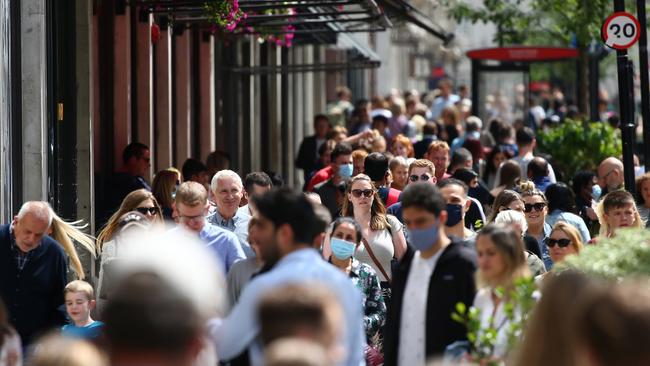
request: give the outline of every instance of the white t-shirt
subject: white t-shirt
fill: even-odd
[[[415,252],[408,275],[403,297],[402,312],[402,317],[400,325],[400,338],[398,348],[398,365],[405,365],[414,366],[425,365],[426,357],[425,343],[426,333],[426,314],[428,298],[428,291],[430,280],[438,260],[444,249],[440,249],[435,255],[430,258],[426,259],[421,258],[420,251]]]

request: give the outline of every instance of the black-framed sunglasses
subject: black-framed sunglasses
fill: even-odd
[[[416,182],[420,180],[425,181],[426,181],[430,180],[432,176],[425,174],[423,174],[419,176],[417,175],[411,175],[409,176],[409,180],[412,182]]]
[[[570,245],[572,240],[563,238],[564,239],[558,239],[546,238],[545,241],[546,245],[550,248],[552,248],[557,244],[560,248],[564,248]]]
[[[369,198],[374,194],[374,190],[370,189],[360,190],[362,189],[354,189],[350,192],[352,193],[354,197],[359,198],[362,196]]]
[[[139,212],[144,215],[148,214],[152,215],[156,215],[157,214],[157,210],[156,207],[137,207],[135,210]]]
[[[524,207],[524,212],[528,213],[532,211],[533,209],[537,211],[541,211],[546,207],[546,203],[542,202],[538,202],[540,203],[529,204],[525,204]]]

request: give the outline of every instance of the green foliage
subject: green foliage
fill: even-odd
[[[524,277],[516,280],[509,292],[501,287],[495,289],[494,293],[499,297],[507,320],[508,327],[506,333],[508,342],[507,347],[508,351],[512,350],[520,339],[529,316],[536,302],[534,294],[537,285],[532,277]],[[465,304],[457,303],[455,312],[450,315],[453,320],[462,324],[467,328],[467,337],[472,346],[470,357],[471,361],[481,365],[495,366],[504,364],[504,360],[496,357],[494,353],[499,329],[495,327],[491,318],[487,327],[481,327],[481,310],[475,307],[466,308]]]
[[[532,1],[514,0],[483,0],[483,7],[475,7],[462,0],[442,0],[441,4],[448,9],[450,15],[457,21],[492,23],[496,25],[498,33],[495,37],[495,41],[504,44],[519,44],[568,45],[574,36],[580,47],[586,47],[590,41],[600,39],[600,29],[607,16],[613,12],[613,4],[611,0],[536,0]],[[634,12],[634,1],[626,0],[627,10]]]
[[[549,130],[537,132],[537,145],[539,150],[552,156],[554,169],[561,171],[564,177],[569,178],[581,169],[595,170],[600,162],[604,159],[611,156],[620,156],[622,152],[622,143],[618,131],[606,123],[566,120],[563,124]]]
[[[569,256],[561,263],[554,267],[553,271],[563,271],[569,269],[577,270],[586,274],[617,281],[627,277],[650,277],[650,231],[643,229],[624,229],[617,231],[615,237],[599,240],[597,245],[587,246],[579,255]]]

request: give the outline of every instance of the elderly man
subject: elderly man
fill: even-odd
[[[215,199],[216,209],[207,219],[210,224],[219,226],[236,234],[247,257],[255,256],[248,242],[248,223],[251,216],[244,211],[239,209],[240,203],[243,196],[243,184],[239,175],[235,172],[231,170],[221,170],[215,174],[212,179],[211,186],[212,192]]]
[[[208,248],[212,250],[216,253],[217,257],[227,272],[234,263],[246,257],[237,237],[231,232],[220,227],[206,222],[206,217],[208,210],[208,206],[207,192],[201,183],[193,182],[185,182],[179,186],[176,193],[175,200],[175,207],[178,214],[179,223],[186,229],[199,235],[200,239],[207,244]]]
[[[597,172],[598,184],[603,190],[601,196],[602,198],[608,193],[614,191],[619,190],[624,188],[624,167],[622,162],[618,159],[614,157],[609,157],[602,161],[599,166]]]
[[[63,325],[65,321],[63,289],[67,283],[66,256],[59,243],[47,236],[52,220],[51,210],[47,202],[31,201],[24,204],[11,223],[0,227],[0,294],[7,307],[9,319],[18,332],[24,345],[29,345],[40,334],[50,329]]]

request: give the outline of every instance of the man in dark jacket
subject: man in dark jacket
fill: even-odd
[[[0,294],[7,307],[10,321],[20,335],[24,346],[28,345],[40,334],[51,328],[57,328],[65,323],[65,313],[63,291],[67,283],[66,270],[66,257],[59,243],[47,236],[52,219],[51,209],[46,202],[32,201],[24,204],[10,225],[0,226]]]
[[[308,183],[311,176],[317,167],[318,155],[318,151],[320,147],[327,139],[327,135],[331,128],[331,123],[326,115],[319,114],[314,117],[314,125],[315,135],[309,136],[304,138],[300,145],[298,154],[295,163],[297,168],[299,168],[303,170],[305,185]]]
[[[393,271],[392,294],[392,303],[387,316],[384,344],[385,358],[385,365],[424,365],[429,358],[442,355],[446,347],[453,342],[466,339],[467,331],[463,325],[452,320],[451,315],[457,303],[462,302],[468,307],[472,305],[476,290],[474,275],[476,268],[475,254],[458,242],[453,241],[445,234],[445,224],[447,220],[446,203],[438,188],[430,184],[422,183],[409,184],[402,195],[403,219],[408,232],[409,247],[397,268]]]

